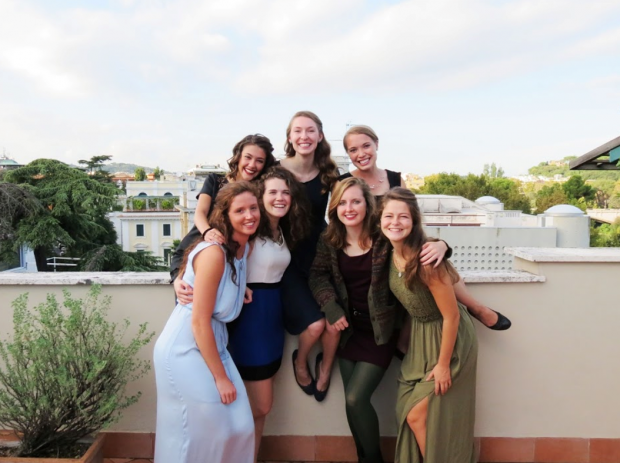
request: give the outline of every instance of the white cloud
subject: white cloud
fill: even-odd
[[[492,81],[561,62],[567,49],[587,39],[581,36],[614,14],[620,16],[620,4],[616,1],[585,3],[578,1],[524,1],[507,3],[500,7],[484,1],[436,0],[408,0],[369,15],[357,24],[346,22],[347,12],[342,12],[339,18],[344,30],[338,37],[328,36],[322,41],[319,32],[310,40],[290,29],[287,35],[263,33],[265,43],[260,49],[260,61],[256,69],[239,76],[236,82],[239,88],[251,93],[260,91],[289,92],[314,90],[319,91],[366,90],[370,89],[398,91],[417,89],[452,89]],[[593,42],[591,49],[601,45]]]

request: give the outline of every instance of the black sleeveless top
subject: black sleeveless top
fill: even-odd
[[[388,182],[390,189],[396,187],[401,186],[401,172],[396,172],[386,169],[387,177]],[[347,178],[354,177],[350,172],[348,172],[341,175],[336,180],[341,181]],[[374,196],[378,199],[382,195]]]

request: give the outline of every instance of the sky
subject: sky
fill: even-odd
[[[379,167],[424,175],[440,172],[481,173],[485,164],[494,162],[509,175],[527,174],[528,168],[544,161],[579,156],[620,135],[620,0],[260,0],[89,0],[0,0],[0,150],[22,164],[44,157],[71,163],[105,153],[115,160],[180,172],[200,164],[225,163],[235,143],[249,133],[262,133],[270,138],[279,154],[283,153],[286,127],[295,111],[311,110],[320,117],[334,154],[345,154],[341,141],[349,123],[370,125],[379,135]]]

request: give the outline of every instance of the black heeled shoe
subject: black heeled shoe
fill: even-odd
[[[501,313],[489,308],[490,309],[498,315],[498,319],[496,323],[492,326],[488,326],[477,316],[472,312],[468,310],[471,316],[477,320],[486,327],[492,330],[499,331],[508,330],[511,326],[511,321]]]
[[[493,325],[489,327],[489,329],[494,330],[501,331],[509,329],[511,326],[511,321],[501,313],[491,309],[492,310],[498,315],[498,319],[496,323]]]
[[[298,353],[297,349],[292,353],[293,372],[296,382],[303,392],[308,395],[312,395],[315,394],[315,381],[310,374],[311,380],[310,384],[306,385],[303,385],[298,381],[296,373],[296,361]],[[309,366],[307,363],[307,369],[309,373]]]
[[[315,374],[316,378],[314,394],[316,401],[321,402],[324,400],[328,392],[331,380],[327,383],[326,389],[323,391],[318,390],[318,383],[320,376],[320,365],[323,359],[323,354],[322,352],[317,355],[315,363]]]

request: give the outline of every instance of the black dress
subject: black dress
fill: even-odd
[[[170,268],[171,281],[175,281],[181,266],[185,252],[201,235],[201,233],[195,225],[194,226],[183,239],[172,255],[171,259]],[[209,216],[213,208],[217,194],[222,186],[227,183],[226,177],[220,174],[212,173],[206,177],[202,188],[195,198],[199,199],[200,195],[205,194],[209,195],[211,198],[211,202],[207,217]]]
[[[396,347],[396,337],[392,336],[391,340],[386,344],[378,345],[375,341],[368,300],[370,289],[372,269],[372,250],[358,256],[349,256],[341,250],[337,252],[338,265],[346,286],[349,302],[350,326],[352,333],[344,346],[339,346],[337,355],[341,358],[354,362],[360,361],[376,365],[384,369],[388,369]]]
[[[387,178],[390,189],[396,187],[401,186],[401,173],[393,171],[386,169]],[[353,177],[350,171],[339,176],[337,180],[340,181],[344,180],[344,179]],[[377,195],[374,197],[378,200],[383,196],[381,195]]]
[[[325,215],[328,202],[329,190],[322,192],[324,186],[321,181],[320,172],[315,178],[303,184],[311,205],[311,229],[308,237],[298,244],[292,252],[290,264],[285,272],[281,283],[282,301],[284,309],[284,322],[286,330],[293,335],[297,335],[304,331],[308,326],[324,317],[308,285],[309,271],[315,256],[317,246],[320,235],[326,227]]]

